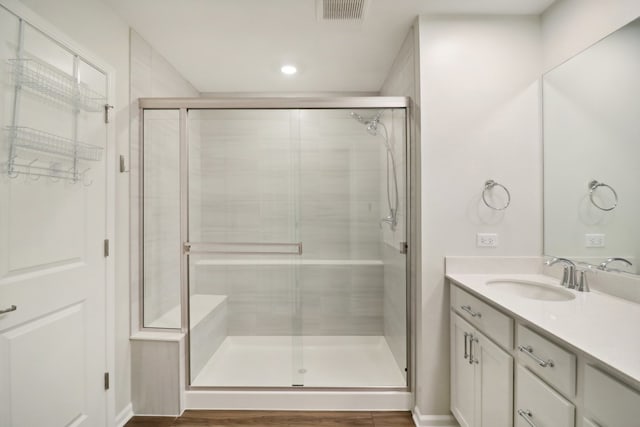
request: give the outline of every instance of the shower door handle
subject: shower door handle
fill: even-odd
[[[183,245],[183,250],[186,255],[197,254],[226,254],[249,255],[302,255],[303,251],[303,246],[302,242],[289,243],[271,242],[185,242]]]

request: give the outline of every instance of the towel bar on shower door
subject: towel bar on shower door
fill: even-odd
[[[183,246],[184,253],[188,255],[193,254],[234,254],[257,255],[302,255],[303,251],[302,242],[290,243],[268,242],[185,242]],[[291,248],[291,250],[284,250],[287,248]]]

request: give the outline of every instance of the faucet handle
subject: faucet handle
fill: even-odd
[[[576,269],[575,265],[567,265],[569,266],[565,267],[567,269],[567,273],[568,279],[567,277],[566,287],[570,289],[576,289],[577,287],[576,273]]]
[[[560,283],[562,287],[567,287],[567,285],[569,281],[570,272],[569,271],[570,266],[569,265],[565,265],[563,269],[563,275]]]
[[[578,283],[576,289],[577,291],[584,292],[590,292],[590,289],[588,285],[587,277],[585,269],[578,272],[580,273],[579,274]]]
[[[613,262],[618,261],[622,262],[628,266],[632,266],[633,264],[628,260],[624,258],[618,257],[613,257],[609,258],[598,266],[598,269],[605,271],[608,271],[608,264]]]
[[[576,269],[574,265],[565,265],[563,269],[563,275],[561,281],[561,286],[571,289],[576,289]]]

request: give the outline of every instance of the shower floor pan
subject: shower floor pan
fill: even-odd
[[[301,337],[281,336],[228,336],[192,382],[192,386],[199,387],[290,387],[294,385],[309,387],[352,388],[359,387],[406,387],[404,369],[399,368],[384,337],[380,336],[305,336]]]

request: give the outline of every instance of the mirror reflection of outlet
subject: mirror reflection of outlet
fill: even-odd
[[[604,247],[605,247],[605,234],[585,234],[585,247],[589,248]]]
[[[495,233],[477,233],[477,247],[494,247],[498,246],[498,235]]]

